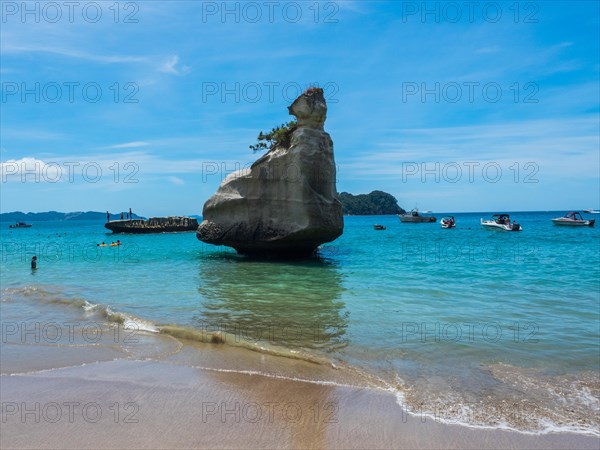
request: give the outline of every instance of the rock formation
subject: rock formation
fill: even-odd
[[[346,192],[339,193],[339,198],[342,204],[342,208],[344,215],[393,215],[406,213],[406,211],[398,205],[396,198],[390,194],[385,192],[376,190],[368,194],[353,195]]]
[[[224,179],[217,191],[204,205],[203,220],[197,231],[197,238],[208,243],[233,247],[240,253],[264,255],[295,256],[311,255],[320,244],[334,240],[343,233],[342,207],[336,195],[336,171],[331,137],[323,130],[327,109],[322,89],[311,88],[297,98],[288,109],[297,119],[298,125],[292,135],[289,147],[277,146],[260,158],[249,168],[232,173]]]

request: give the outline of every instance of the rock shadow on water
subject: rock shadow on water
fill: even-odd
[[[334,261],[317,257],[306,260],[290,260],[255,258],[234,253],[216,252],[199,260],[199,310],[194,317],[194,327],[239,341],[249,342],[259,346],[273,346],[293,352],[308,352],[329,353],[348,345],[346,334],[349,314],[342,299],[344,290],[343,277]]]

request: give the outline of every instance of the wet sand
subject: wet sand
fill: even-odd
[[[432,419],[406,414],[398,404],[395,395],[373,384],[373,388],[364,388],[365,380],[358,380],[352,372],[215,344],[192,343],[161,335],[139,334],[136,344],[114,346],[112,342],[90,344],[78,341],[53,345],[2,339],[2,375],[0,379],[2,418],[0,448],[337,448],[598,448],[598,437],[565,433],[533,435],[504,430],[481,429],[439,423]]]

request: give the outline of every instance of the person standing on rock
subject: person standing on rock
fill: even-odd
[[[131,208],[129,208],[129,215],[131,221],[133,219],[132,212]]]
[[[107,222],[110,222],[110,214],[108,210],[107,213]]]

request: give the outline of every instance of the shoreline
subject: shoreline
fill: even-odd
[[[105,323],[104,339],[92,344],[78,336],[53,342],[21,343],[4,335],[1,343],[2,371],[0,382],[3,419],[1,448],[241,448],[597,448],[598,437],[589,434],[562,432],[532,433],[460,423],[445,423],[437,416],[411,413],[402,405],[401,394],[374,379],[370,382],[360,374],[341,368],[249,350],[245,348],[176,338],[167,334],[140,332],[134,336],[111,334],[111,325]],[[62,308],[55,305],[32,304],[32,311],[41,312],[50,323],[68,318],[81,319],[82,308]],[[11,321],[9,302],[3,302],[4,322]]]
[[[403,410],[392,393],[353,386],[339,382],[292,379],[284,373],[290,367],[273,357],[262,357],[261,365],[270,370],[283,372],[280,377],[236,369],[244,352],[210,348],[210,344],[179,346],[174,339],[158,335],[143,337],[143,345],[151,354],[89,362],[90,357],[102,359],[102,349],[79,347],[79,365],[0,376],[4,418],[1,448],[240,448],[597,448],[598,437],[567,433],[535,435],[498,429],[476,429],[461,425],[450,425],[410,414]],[[308,368],[298,361],[292,371],[300,373]]]

